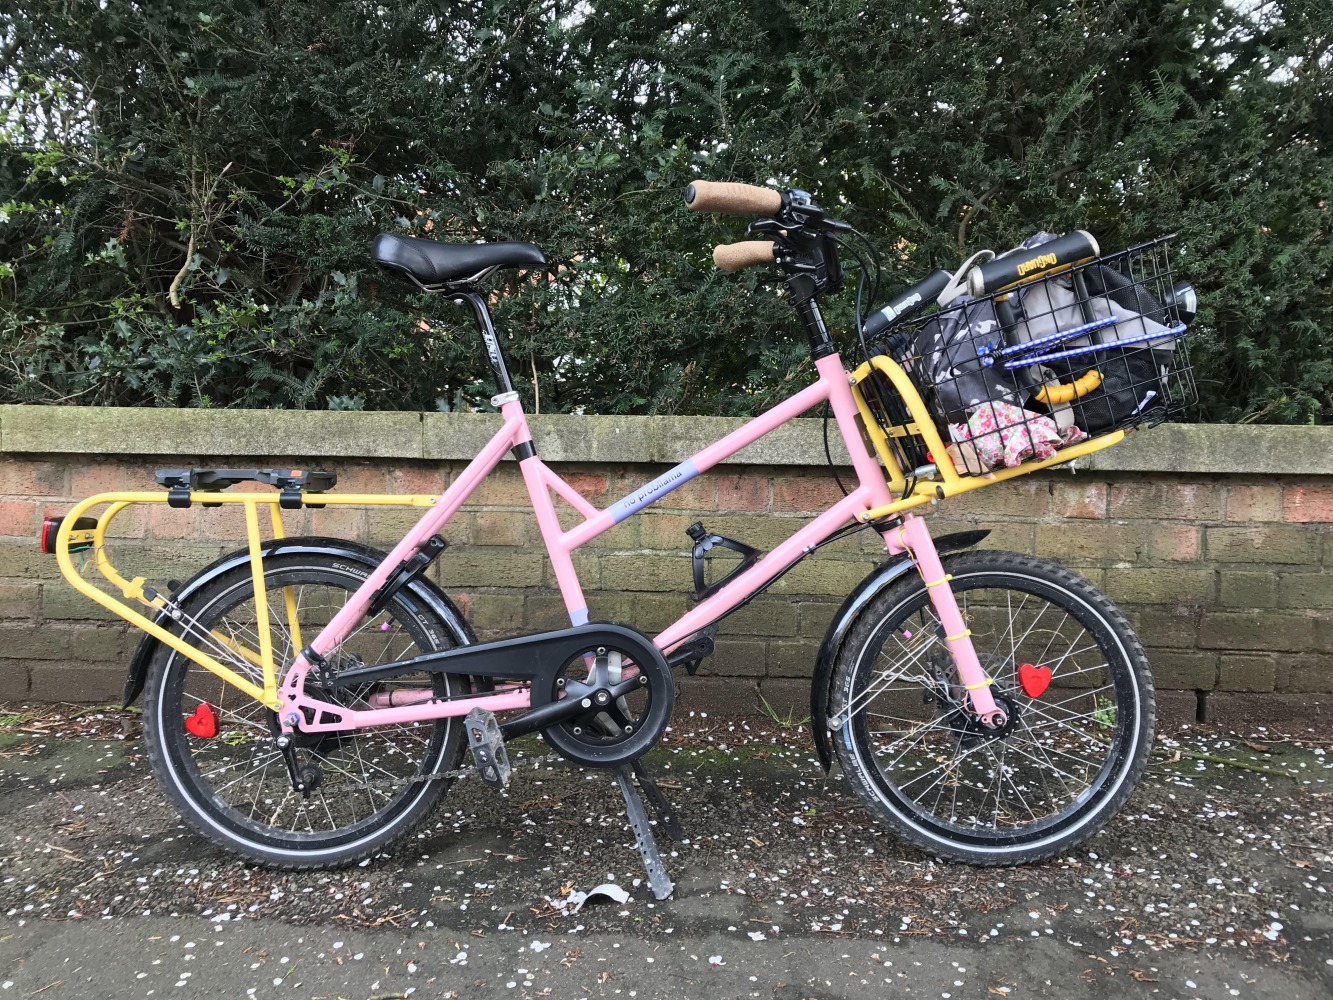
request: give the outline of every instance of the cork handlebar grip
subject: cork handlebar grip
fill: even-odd
[[[782,195],[777,191],[743,183],[696,181],[687,186],[684,197],[688,208],[693,211],[732,214],[771,215],[777,213],[782,205]]]
[[[773,263],[775,259],[775,244],[771,241],[745,241],[732,244],[720,244],[715,247],[713,257],[715,264],[719,269],[731,273],[759,264]]]

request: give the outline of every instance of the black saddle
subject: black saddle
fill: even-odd
[[[464,244],[444,243],[429,239],[392,234],[379,234],[372,245],[371,258],[385,268],[408,274],[423,285],[430,286],[463,282],[495,268],[530,268],[544,266],[547,262],[541,250],[533,244],[521,242],[507,242]]]

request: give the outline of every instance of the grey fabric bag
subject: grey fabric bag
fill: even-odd
[[[1002,345],[1002,333],[992,302],[987,298],[942,311],[921,327],[915,339],[914,352],[916,358],[914,375],[919,387],[927,387],[934,398],[934,409],[952,423],[966,423],[968,413],[988,401],[1021,405],[1019,386],[1012,373],[997,365],[990,367],[984,366],[977,350],[978,345]]]

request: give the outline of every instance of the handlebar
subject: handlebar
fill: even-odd
[[[782,194],[775,190],[742,183],[725,182],[695,181],[687,186],[684,197],[687,207],[693,211],[732,214],[773,215],[781,210],[783,202]]]
[[[1059,272],[1097,257],[1100,251],[1097,240],[1085,231],[1078,230],[1025,251],[1011,252],[972,269],[968,274],[968,292],[974,298],[1002,291],[1027,281]]]
[[[721,270],[732,273],[757,264],[773,263],[776,258],[776,248],[774,242],[767,240],[745,241],[730,244],[720,244],[714,247],[713,257],[715,265]]]

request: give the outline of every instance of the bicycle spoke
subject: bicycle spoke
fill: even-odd
[[[941,828],[985,832],[988,837],[1056,823],[1083,805],[1089,792],[1103,781],[1117,741],[1113,725],[1119,705],[1108,647],[1085,625],[1075,609],[1020,587],[956,587],[955,595],[998,701],[1012,706],[1013,727],[997,732],[987,730],[974,717],[949,654],[935,660],[937,621],[927,595],[915,593],[910,617],[885,622],[859,654],[861,683],[850,686],[855,695],[839,717],[859,735],[867,763],[906,810]],[[1044,697],[1029,697],[1018,681],[1017,667],[1025,663],[1047,667],[1058,687]],[[1092,687],[1074,687],[1086,676]]]

